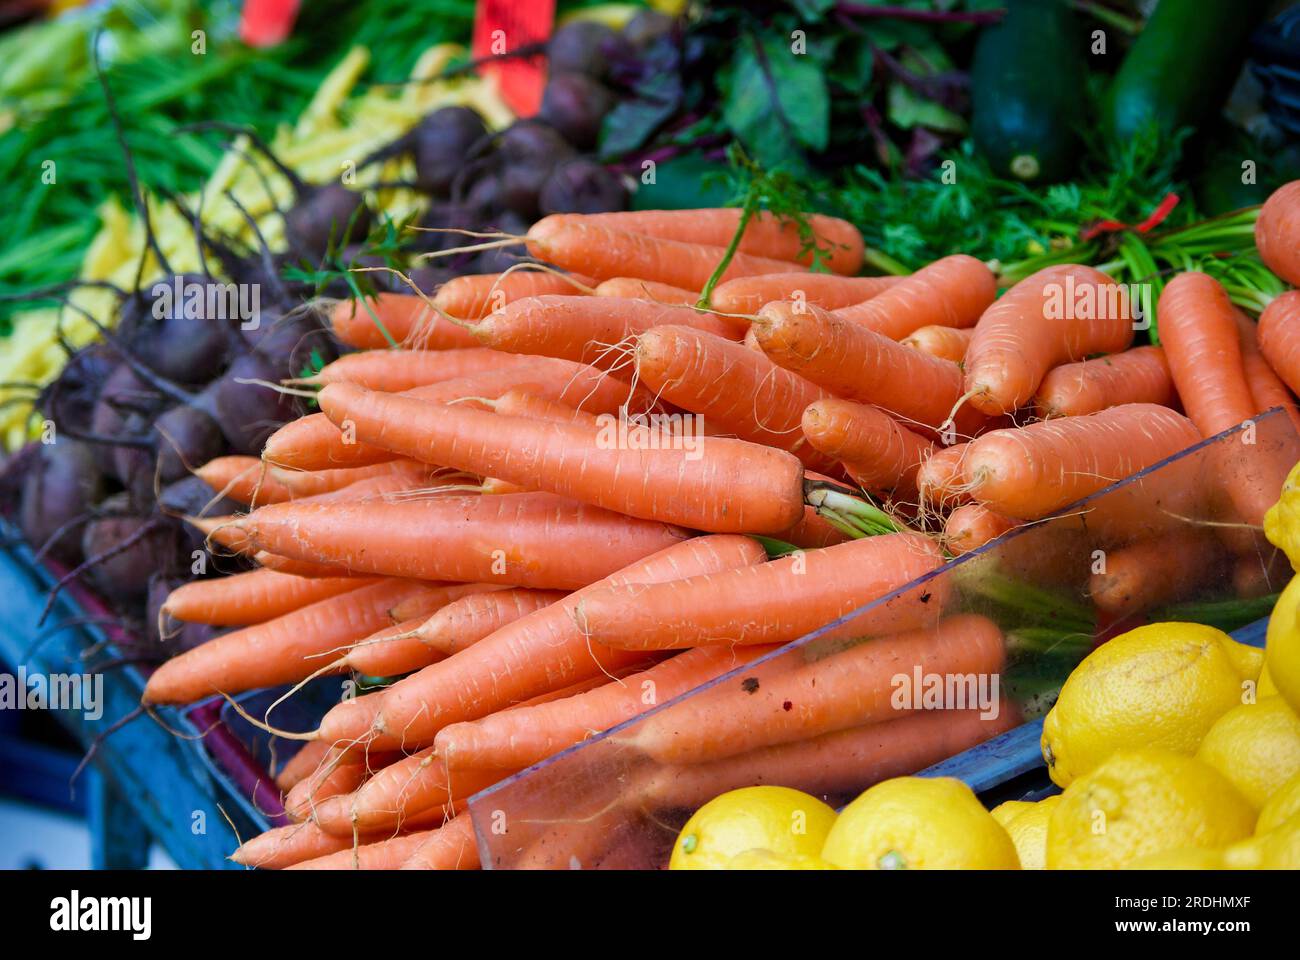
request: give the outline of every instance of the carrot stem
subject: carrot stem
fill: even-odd
[[[361,301],[377,327],[393,349],[400,349],[399,345],[372,307],[368,299],[363,294],[355,279],[350,272],[344,271],[343,276],[355,299]]]
[[[699,299],[696,304],[696,309],[711,310],[711,296],[734,257],[750,221],[758,208],[759,194],[755,179],[749,185],[737,227],[720,261],[704,285]]]

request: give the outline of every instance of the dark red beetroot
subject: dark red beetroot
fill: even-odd
[[[419,188],[435,195],[445,196],[475,146],[486,136],[488,131],[480,115],[469,107],[453,106],[439,109],[424,117],[411,133],[412,154],[416,173],[415,182]]]
[[[175,569],[178,563],[178,530],[173,522],[159,516],[105,516],[87,523],[81,548],[89,566],[85,576],[103,596],[116,605],[143,600],[147,592],[149,577],[155,572]]]
[[[35,549],[48,548],[48,554],[64,564],[75,565],[81,558],[81,531],[73,522],[87,514],[103,494],[103,480],[89,446],[64,437],[51,444],[38,445],[29,460],[22,464],[22,480],[18,520],[25,539]]]
[[[592,149],[596,145],[604,117],[614,105],[615,99],[612,93],[598,81],[582,73],[563,73],[550,76],[544,92],[539,118],[552,126],[572,145],[582,150]]]
[[[579,213],[584,214],[616,211],[624,209],[627,199],[627,192],[620,177],[603,166],[588,158],[579,158],[560,165],[546,181],[538,198],[542,214],[563,213]]]

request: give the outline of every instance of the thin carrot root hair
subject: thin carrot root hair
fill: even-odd
[[[437,486],[385,492],[379,496],[382,501],[390,503],[409,502],[429,499],[449,492],[484,493],[484,487],[481,482],[477,484],[445,484]]]
[[[483,243],[471,244],[440,251],[433,251],[420,254],[413,258],[417,263],[450,256],[523,244],[527,241],[527,235],[514,235],[501,232],[483,232],[471,231],[458,228],[442,228],[412,227],[415,229],[428,232],[453,233],[469,237],[492,238]]]
[[[286,385],[290,381],[282,381],[278,383],[257,378],[233,378],[236,383],[243,385],[254,385],[273,390],[280,394],[308,399],[313,399],[316,395],[315,391],[298,388]]]
[[[303,741],[313,741],[319,739],[319,730],[315,730],[304,732],[289,731],[276,728],[252,716],[229,695],[221,691],[220,694],[240,717],[258,729],[275,736],[285,739]]]
[[[396,276],[414,292],[428,308],[436,313],[439,317],[465,329],[473,330],[475,324],[451,316],[435,304],[431,298],[407,275],[397,268],[384,265],[351,267],[348,272],[385,272]]]
[[[518,271],[548,273],[564,280],[577,289],[588,295],[594,295],[596,289],[580,282],[570,274],[536,260],[528,259],[511,265],[498,276],[494,281],[488,292],[487,298],[490,302],[501,282],[509,275]]]
[[[275,708],[301,690],[312,681],[325,674],[347,664],[347,657],[343,656],[325,665],[307,676],[292,687],[268,706],[263,715],[263,721],[269,724],[269,716]]]

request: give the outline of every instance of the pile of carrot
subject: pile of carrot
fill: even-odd
[[[197,473],[247,512],[201,523],[213,547],[248,558],[248,572],[186,584],[167,598],[162,617],[235,628],[157,669],[145,690],[149,703],[179,703],[323,677],[387,679],[333,707],[278,776],[292,823],[243,844],[234,859],[261,867],[474,869],[480,853],[465,802],[477,791],[782,647],[883,597],[894,595],[869,618],[826,634],[831,648],[812,661],[771,660],[760,692],[744,697],[730,680],[628,729],[620,743],[695,780],[769,782],[784,769],[817,783],[837,749],[862,759],[861,776],[903,774],[1003,729],[1009,721],[900,716],[889,702],[890,676],[910,670],[998,673],[1005,641],[992,620],[946,608],[945,577],[908,587],[945,563],[1281,405],[1293,419],[1300,380],[1300,291],[1279,295],[1258,322],[1237,311],[1214,279],[1192,272],[1172,279],[1157,305],[1161,346],[1132,346],[1139,318],[1129,292],[1090,266],[1051,266],[1002,292],[987,265],[959,253],[903,277],[862,277],[863,239],[848,222],[813,214],[804,226],[759,213],[725,261],[740,211],[702,210],[548,216],[525,237],[536,267],[450,281],[432,298],[387,294],[334,307],[335,334],[353,351],[293,388],[318,388],[319,412],[281,427],[258,458],[222,458]],[[1300,453],[1300,436],[1287,435],[1225,458],[1213,475],[1156,472],[1128,499],[1079,519],[1114,555],[1104,575],[1076,559],[1098,607],[1118,616],[1171,600],[1200,584],[1171,567],[1171,558],[1194,558],[1199,570],[1262,562],[1255,527]],[[1272,199],[1260,219],[1260,253],[1281,278],[1300,284],[1296,184]],[[826,499],[857,489],[879,528],[864,529]],[[688,805],[690,798],[655,781],[644,794]],[[1188,534],[1186,517],[1223,521]]]

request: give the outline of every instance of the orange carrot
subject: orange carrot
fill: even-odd
[[[733,328],[709,314],[686,307],[661,304],[649,300],[548,296],[519,301],[480,320],[473,330],[482,342],[496,349],[512,353],[555,357],[608,369],[625,360],[617,347],[628,339],[660,325],[674,324],[696,328],[729,339]]]
[[[969,500],[963,475],[963,465],[969,444],[962,443],[944,448],[937,448],[918,468],[916,480],[919,497],[922,503],[932,510],[940,510],[960,504]]]
[[[1104,553],[1104,568],[1091,573],[1088,591],[1098,609],[1115,618],[1145,612],[1158,605],[1191,598],[1200,587],[1222,576],[1222,551],[1215,537],[1205,530],[1191,529],[1141,541]]]
[[[973,327],[996,297],[997,287],[996,278],[983,262],[963,254],[956,254],[938,260],[893,284],[876,296],[863,302],[836,311],[837,316],[862,325],[893,340],[900,340],[923,327],[936,325],[959,328]]]
[[[273,828],[243,843],[230,857],[236,864],[268,870],[281,870],[300,863],[351,849],[353,838],[327,834],[310,821]]]
[[[586,693],[540,705],[509,710],[474,721],[444,726],[435,739],[435,751],[453,769],[494,769],[530,766],[572,745],[683,694],[732,669],[777,648],[760,646],[737,650],[718,648],[691,650],[657,664],[644,671],[604,685]]]
[[[274,776],[274,783],[286,792],[294,787],[300,781],[313,773],[325,759],[330,746],[322,741],[309,741],[302,744],[301,748],[288,759]]]
[[[596,416],[573,407],[547,398],[531,391],[529,384],[505,392],[492,403],[491,407],[496,413],[507,416],[523,417],[558,422],[571,422],[595,427],[599,424]]]
[[[623,299],[633,299],[648,300],[663,304],[682,306],[692,306],[699,300],[699,293],[663,283],[628,277],[616,277],[604,281],[595,288],[595,296]]]
[[[586,426],[508,417],[460,406],[431,404],[413,398],[369,392],[345,383],[327,386],[318,397],[322,409],[332,421],[353,423],[358,440],[382,446],[397,454],[560,494],[635,517],[656,519],[702,531],[776,533],[795,524],[803,511],[802,464],[788,452],[728,438],[704,437],[677,438],[609,416],[596,431]],[[525,586],[565,586],[569,584],[518,583]]]
[[[944,529],[944,544],[955,557],[975,550],[996,538],[1020,526],[1019,522],[995,512],[980,504],[966,504],[953,510],[946,521]]]
[[[1098,491],[1197,443],[1201,437],[1190,420],[1169,408],[1151,404],[1127,404],[1109,408],[1090,415],[1037,422],[1020,428],[994,430],[969,443],[963,462],[963,476],[972,496],[990,509],[1019,520],[1038,519]]]
[[[520,362],[513,357],[486,348],[464,348],[437,351],[399,350],[373,350],[347,354],[328,364],[316,373],[297,382],[322,386],[328,383],[347,382],[373,389],[395,392],[475,375]]]
[[[989,677],[1002,671],[1005,650],[1002,632],[990,619],[974,614],[957,614],[926,628],[876,637],[784,672],[765,677],[762,666],[757,668],[757,690],[735,677],[662,710],[618,737],[619,742],[650,755],[659,763],[696,763],[739,754],[759,747],[792,742],[865,724],[893,719],[908,711],[926,708],[920,682],[910,698],[900,698],[896,677],[924,675]],[[975,690],[947,687],[931,708],[943,712],[977,706],[963,696]]]
[[[578,600],[574,615],[590,640],[619,649],[659,650],[721,644],[777,644],[792,641],[878,599],[942,565],[943,555],[932,540],[916,533],[898,533],[865,538],[764,563],[650,585],[628,584],[591,588]],[[889,612],[879,611],[872,617],[873,629],[882,629],[886,619],[896,630],[926,620],[942,603],[935,600],[936,589],[927,586],[891,601]]]
[[[1282,407],[1296,431],[1300,436],[1300,414],[1297,410],[1296,402],[1286,384],[1273,368],[1259,347],[1256,326],[1241,310],[1236,310],[1243,369],[1252,399],[1255,414],[1259,415],[1275,407]],[[1296,459],[1300,459],[1300,449],[1296,453]]]
[[[297,862],[286,869],[292,870],[390,870],[399,868],[421,845],[433,835],[434,830],[422,830],[417,832],[353,846],[351,842],[346,849],[313,859]]]
[[[1187,414],[1206,438],[1254,416],[1254,403],[1245,377],[1235,309],[1221,285],[1204,273],[1188,272],[1176,276],[1166,287],[1158,303],[1159,331],[1173,379]]]
[[[971,394],[970,404],[989,415],[1010,414],[1031,400],[1049,370],[1063,363],[1080,361],[1093,354],[1124,351],[1133,339],[1133,307],[1124,288],[1093,268],[1072,263],[1042,269],[1015,285],[980,317],[964,361],[966,390]]]
[[[462,812],[435,831],[402,863],[400,869],[465,870],[479,869],[480,865],[476,836],[469,812]]]
[[[402,603],[401,622],[383,629],[356,644],[347,652],[346,659],[350,668],[366,676],[388,677],[400,675],[428,665],[442,658],[443,654],[422,642],[417,632],[429,619],[452,603],[466,597],[487,595],[502,588],[494,584],[449,584],[414,598],[420,602],[418,607],[408,603]]]
[[[591,643],[574,621],[574,609],[591,590],[628,583],[649,583],[718,571],[762,561],[765,553],[755,540],[740,536],[702,537],[670,547],[552,605],[509,624],[478,643],[387,688],[379,699],[379,710],[370,745],[378,750],[394,744],[428,742],[448,723],[477,719],[526,698],[638,661],[642,653],[615,650]],[[339,711],[335,725],[333,709],[321,722],[320,737],[333,741],[347,741],[365,735],[356,729],[357,720],[370,711]]]
[[[786,786],[837,802],[846,802],[873,784],[889,778],[911,774],[953,756],[1021,723],[1019,715],[1012,704],[1002,703],[995,717],[983,717],[978,709],[924,711],[804,740],[764,747],[709,762],[676,766],[654,766],[629,792],[629,797],[652,810],[684,809],[693,811],[722,792],[742,787],[768,785]]]
[[[331,313],[331,322],[335,336],[346,345],[360,349],[386,349],[392,346],[384,331],[397,343],[411,349],[438,350],[479,347],[469,330],[436,313],[420,296],[392,293],[381,293],[364,301],[344,300],[337,303]]]
[[[1300,336],[1295,335],[1300,329],[1300,290],[1284,292],[1273,299],[1260,316],[1256,334],[1258,346],[1272,368],[1295,394],[1300,389]]]
[[[474,593],[452,602],[427,619],[416,631],[417,640],[435,652],[449,656],[483,639],[510,623],[562,600],[568,594],[562,591],[515,588],[497,591]]]
[[[182,585],[171,592],[163,605],[163,611],[179,620],[222,626],[245,626],[276,618],[311,603],[375,583],[373,578],[327,578],[309,579],[287,575],[270,570],[254,570],[228,576],[193,581]]]
[[[550,294],[581,295],[589,293],[595,281],[588,277],[543,271],[519,269],[509,274],[491,274],[463,275],[449,280],[440,287],[432,300],[435,305],[450,316],[465,320],[477,320],[517,300]]]
[[[255,501],[259,505],[291,499],[291,493],[268,476],[265,466],[259,458],[246,456],[223,456],[210,461],[196,470],[195,474],[217,493],[244,505],[251,505]]]
[[[426,486],[435,469],[429,465],[406,459],[398,459],[360,467],[313,471],[293,470],[271,466],[267,473],[296,498],[314,497],[321,494],[335,492],[363,481],[395,475],[402,477],[409,481],[409,487],[416,488]]]
[[[401,502],[332,503],[291,503],[260,509],[235,523],[255,544],[278,555],[338,565],[357,572],[463,583],[497,583],[553,589],[569,589],[583,586],[682,539],[686,533],[660,523],[635,519],[545,493],[527,493],[486,497],[449,496]]]
[[[430,590],[427,585],[397,580],[387,580],[336,596],[327,598],[269,621],[219,636],[162,664],[149,678],[142,700],[146,703],[187,703],[218,693],[234,694],[242,691],[301,680],[338,655],[333,652],[391,623],[389,608],[412,593]]]
[[[532,225],[526,240],[530,255],[568,270],[576,270],[602,281],[613,277],[628,276],[660,282],[687,289],[703,289],[723,257],[724,247],[649,236],[643,233],[631,233],[591,221],[589,217],[556,213]],[[745,253],[736,253],[722,279],[792,270],[790,262]]]
[[[803,518],[792,527],[776,535],[776,539],[800,548],[807,549],[825,547],[844,542],[851,538],[827,521],[812,506],[805,506]]]
[[[376,754],[363,760],[348,758],[346,762],[337,758],[326,761],[287,792],[284,799],[285,813],[300,822],[309,818],[316,803],[331,797],[355,791],[370,775],[370,768],[379,769],[383,764],[379,763],[380,756]]]
[[[801,307],[782,301],[764,306],[752,324],[762,349],[773,361],[841,397],[870,403],[896,416],[902,423],[936,429],[946,425],[962,393],[962,371],[956,364],[920,353],[852,321],[810,305]],[[959,410],[955,430],[962,436],[972,432],[984,418],[965,410]]]
[[[1034,401],[1042,418],[1085,415],[1116,405],[1128,403],[1152,403],[1172,407],[1175,401],[1174,385],[1163,350],[1157,346],[1139,346],[1117,354],[1057,366],[1042,379]]]
[[[1294,575],[1288,559],[1282,551],[1274,550],[1264,555],[1239,556],[1234,559],[1232,578],[1235,597],[1245,599],[1262,597],[1282,590]]]
[[[1294,286],[1300,286],[1300,179],[1280,186],[1267,200],[1260,211],[1254,230],[1256,243],[1261,259],[1276,275]]]
[[[963,361],[973,335],[973,328],[962,329],[943,326],[929,325],[918,328],[906,337],[901,339],[901,343],[932,356],[958,363]]]
[[[916,497],[916,477],[920,466],[934,453],[934,445],[922,436],[902,426],[886,414],[871,406],[830,397],[808,405],[801,418],[802,431],[812,446],[828,456],[841,461],[855,482],[871,492],[892,492],[900,499],[913,502]]]
[[[859,304],[878,295],[901,281],[902,277],[889,276],[873,277],[854,277],[829,274],[794,272],[736,278],[719,285],[712,295],[712,305],[720,312],[751,315],[771,301],[800,301],[813,304],[827,310],[834,310]]]
[[[823,470],[832,467],[834,460],[811,447],[799,427],[804,408],[828,395],[822,389],[771,362],[763,355],[728,340],[688,327],[667,325],[648,330],[637,339],[635,354],[637,376],[659,397],[700,416],[714,428],[748,441],[779,448],[795,454],[809,468]]]
[[[331,578],[351,578],[353,575],[351,571],[339,565],[318,563],[278,556],[267,551],[256,551],[252,558],[260,567],[280,573],[306,579]]]
[[[773,259],[812,265],[815,245],[824,265],[835,273],[852,275],[862,268],[864,251],[863,239],[857,229],[845,220],[819,214],[807,215],[808,234],[804,234],[795,220],[760,211],[751,218],[738,246],[739,251]],[[593,214],[582,218],[584,222],[670,240],[689,239],[695,243],[724,248],[730,243],[739,225],[741,211],[737,208],[707,208],[682,210],[653,210]]]
[[[590,412],[615,412],[628,403],[636,410],[645,409],[629,386],[611,375],[563,359],[537,357],[528,365],[516,365],[474,376],[404,391],[403,396],[440,403],[495,396],[513,387],[525,384],[534,392]],[[312,414],[286,424],[267,440],[263,455],[265,459],[281,466],[305,470],[322,470],[343,467],[357,467],[396,459],[391,453],[357,441],[334,425],[322,414]]]

